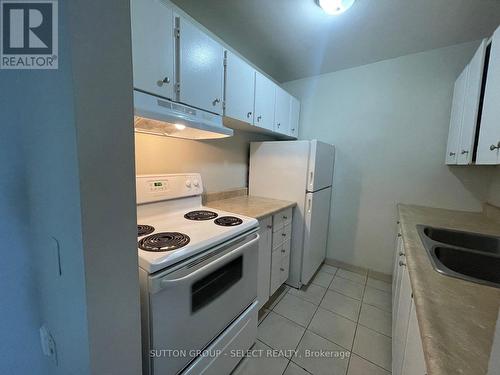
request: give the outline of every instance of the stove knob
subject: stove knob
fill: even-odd
[[[196,178],[193,182],[193,183],[195,187],[199,187],[199,182]]]
[[[186,180],[186,184],[185,182],[186,187],[190,188],[191,186],[191,181],[190,180]]]

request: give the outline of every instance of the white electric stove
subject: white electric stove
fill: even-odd
[[[202,206],[203,183],[199,174],[139,175],[136,180],[137,200],[139,272],[141,291],[141,307],[143,342],[143,374],[229,374],[240,360],[231,353],[248,349],[256,340],[258,305],[257,301],[258,223],[255,219]],[[212,353],[218,353],[217,358],[212,357]]]

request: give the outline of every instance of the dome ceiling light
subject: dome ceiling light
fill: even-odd
[[[317,0],[318,5],[328,14],[331,15],[337,15],[342,13],[349,9],[353,4],[355,0]]]

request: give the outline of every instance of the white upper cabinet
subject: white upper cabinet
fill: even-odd
[[[486,49],[487,42],[485,38],[480,45],[473,58],[469,64],[467,80],[465,91],[464,100],[463,118],[460,135],[457,159],[457,164],[462,165],[472,164],[473,159],[474,145],[476,133],[480,99]]]
[[[299,100],[292,96],[290,102],[290,128],[289,135],[293,137],[298,138],[299,121],[300,113],[300,102]]]
[[[254,118],[254,105],[255,83],[255,70],[247,63],[230,51],[225,51],[225,64],[226,68],[225,73],[225,116],[253,124]]]
[[[273,131],[274,129],[275,96],[275,90],[277,86],[269,79],[259,72],[256,72],[255,81],[255,90],[254,113],[254,125]]]
[[[285,134],[289,134],[290,130],[290,105],[291,95],[289,94],[279,86],[276,86],[275,93],[275,104],[274,127],[274,131]]]
[[[489,60],[486,79],[486,83],[483,102],[482,114],[480,124],[480,130],[476,162],[478,164],[500,164],[500,62],[500,28],[498,28],[493,35],[489,55]]]
[[[179,86],[178,99],[181,102],[201,109],[219,114],[222,114],[223,85],[224,65],[224,52],[222,46],[190,22],[181,17],[177,16],[175,22],[178,29],[177,58],[178,58],[177,77]]]
[[[457,164],[459,143],[463,119],[464,107],[465,92],[467,80],[468,66],[467,66],[455,82],[451,114],[447,148],[446,155],[446,164],[450,165]]]
[[[174,48],[173,25],[173,10],[158,0],[131,0],[131,15],[134,87],[141,90],[167,98],[172,100],[174,93]]]

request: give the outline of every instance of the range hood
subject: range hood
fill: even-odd
[[[195,140],[212,139],[228,137],[233,135],[233,130],[223,127],[222,116],[174,102],[149,94],[134,89],[134,126],[136,132]]]

